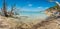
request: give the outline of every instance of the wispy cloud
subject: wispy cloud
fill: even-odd
[[[29,4],[27,5],[31,7],[32,5],[33,4]]]
[[[21,8],[20,11],[29,11],[30,13],[30,11],[34,12],[43,11],[49,8],[47,7],[37,7],[35,8]]]

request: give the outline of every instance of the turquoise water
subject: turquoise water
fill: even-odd
[[[41,14],[46,14],[43,12],[20,12],[20,14],[24,15],[22,14],[27,15],[31,15],[34,14],[32,15]]]
[[[37,17],[42,18],[46,18],[47,17],[45,13],[43,12],[20,12],[20,15],[25,16]]]

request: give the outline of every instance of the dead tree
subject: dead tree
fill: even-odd
[[[8,17],[6,6],[6,4],[5,0],[3,0],[3,6],[2,10],[4,14],[5,17]]]
[[[15,4],[11,6],[11,10],[10,15],[11,16],[15,13],[13,12],[16,8],[15,9],[16,4]]]

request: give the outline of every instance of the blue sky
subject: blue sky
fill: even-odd
[[[10,9],[11,5],[13,5],[15,3],[17,8],[24,10],[25,8],[25,11],[37,11],[44,10],[55,5],[55,3],[49,2],[47,1],[49,0],[6,0],[7,4],[7,5]],[[0,9],[2,6],[2,0],[0,0]],[[55,0],[58,1],[60,0]]]
[[[11,8],[11,4],[12,6],[15,2],[16,6],[16,8],[19,9],[18,12],[19,10],[22,11],[33,12],[37,12],[45,10],[49,8],[50,7],[54,6],[56,4],[53,2],[48,2],[48,0],[6,0],[7,6],[9,10]],[[2,0],[0,0],[0,9],[2,6]],[[60,0],[54,0],[56,1],[60,1]]]

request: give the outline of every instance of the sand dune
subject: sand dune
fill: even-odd
[[[19,21],[19,19],[8,17],[9,18],[2,16],[0,16],[0,29],[60,29],[60,19],[55,19],[43,20],[44,21],[39,20],[35,20],[30,22],[27,22]]]

